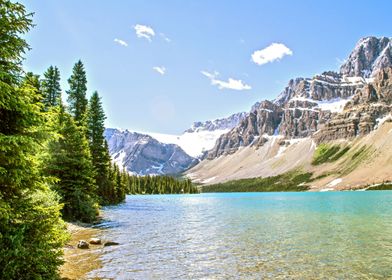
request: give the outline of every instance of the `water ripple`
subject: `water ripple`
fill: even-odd
[[[100,226],[105,229],[102,238],[118,242],[122,245],[104,248],[102,259],[103,267],[93,272],[88,276],[118,279],[292,279],[384,279],[392,276],[392,192],[293,193],[211,194],[193,195],[128,196],[126,203],[113,207],[104,208],[103,215],[106,220]]]

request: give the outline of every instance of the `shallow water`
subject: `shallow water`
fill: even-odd
[[[102,268],[91,272],[89,276],[119,279],[329,279],[383,279],[392,277],[392,191],[376,191],[372,192],[284,193],[245,193],[182,195],[128,196],[126,202],[119,206],[104,208],[103,215],[108,221],[102,225],[104,239],[118,242],[122,245],[105,248],[102,257]]]

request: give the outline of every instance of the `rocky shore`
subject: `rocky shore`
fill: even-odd
[[[90,244],[89,240],[97,238],[101,230],[96,228],[92,228],[91,225],[79,223],[67,223],[67,229],[71,236],[70,240],[64,249],[64,259],[65,263],[61,266],[60,271],[61,279],[65,280],[84,279],[89,272],[101,267],[100,254],[101,256],[103,246],[102,242],[95,242],[101,244]],[[81,240],[85,240],[87,243],[89,248],[83,249],[77,247]]]

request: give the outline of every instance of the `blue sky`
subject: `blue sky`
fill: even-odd
[[[89,95],[96,89],[102,96],[107,117],[107,126],[142,131],[169,133],[180,133],[194,122],[222,117],[241,111],[248,111],[254,102],[276,97],[286,85],[289,79],[301,76],[308,77],[326,70],[337,70],[342,60],[347,57],[357,41],[364,36],[392,36],[390,15],[392,1],[226,1],[192,0],[139,1],[53,0],[31,1],[23,0],[29,11],[35,12],[34,20],[36,27],[26,36],[32,48],[26,56],[25,69],[42,74],[49,65],[57,65],[61,71],[63,92],[68,88],[66,81],[70,75],[73,64],[79,59],[83,61],[87,70]],[[264,49],[275,43],[269,53],[257,53],[252,61],[252,53]],[[281,59],[272,60],[280,55]]]

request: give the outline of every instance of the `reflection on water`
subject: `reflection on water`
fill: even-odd
[[[105,248],[102,259],[103,267],[93,272],[88,276],[121,279],[300,279],[382,279],[392,277],[392,192],[388,191],[372,192],[298,193],[245,193],[184,195],[128,196],[126,202],[120,206],[104,208],[104,216],[109,222],[103,225],[104,231],[103,239],[117,241],[122,245]]]

